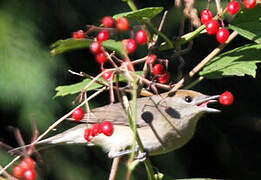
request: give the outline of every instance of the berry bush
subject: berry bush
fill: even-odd
[[[74,96],[70,100],[69,111],[64,109],[60,118],[52,124],[48,122],[48,127],[39,131],[34,125],[34,136],[31,143],[18,151],[10,151],[9,145],[3,145],[18,159],[0,165],[5,168],[1,171],[0,179],[19,179],[32,180],[43,177],[48,170],[42,170],[37,167],[44,167],[45,159],[50,157],[52,167],[62,166],[70,172],[69,164],[77,163],[76,171],[72,170],[74,179],[87,178],[88,175],[83,173],[85,177],[77,176],[77,167],[80,173],[85,170],[85,166],[92,166],[95,158],[100,165],[93,165],[88,172],[98,169],[102,166],[108,176],[112,167],[106,167],[109,163],[103,158],[104,154],[93,151],[87,155],[87,159],[92,161],[87,165],[79,162],[86,151],[81,151],[77,158],[62,164],[57,164],[54,160],[61,162],[61,156],[50,153],[42,154],[41,149],[36,143],[43,139],[60,125],[66,124],[64,120],[72,120],[73,125],[86,122],[86,126],[79,136],[91,146],[94,139],[99,137],[110,138],[115,135],[115,125],[109,114],[104,113],[102,121],[96,123],[88,124],[87,111],[91,117],[92,100],[97,97],[102,104],[106,100],[111,104],[117,101],[122,102],[128,92],[131,96],[133,103],[138,96],[145,96],[158,95],[163,92],[172,92],[183,88],[220,94],[219,99],[220,106],[228,115],[231,108],[236,107],[239,111],[248,107],[238,105],[238,98],[239,91],[252,87],[245,85],[228,83],[227,79],[234,79],[246,77],[252,82],[258,73],[258,65],[261,61],[261,43],[260,32],[261,26],[260,1],[256,0],[232,1],[225,3],[219,1],[211,2],[204,1],[204,7],[197,8],[194,1],[176,2],[171,6],[182,15],[181,19],[167,7],[145,7],[137,1],[137,5],[131,0],[120,2],[129,7],[129,11],[105,12],[98,11],[99,15],[90,15],[91,21],[85,19],[87,23],[72,24],[70,33],[55,37],[49,36],[51,40],[50,54],[58,58],[71,58],[67,66],[61,66],[62,71],[68,71],[68,77],[77,81],[70,84],[62,85],[63,80],[57,82],[55,101]],[[127,179],[144,177],[157,180],[167,178],[183,178],[201,176],[201,177],[228,178],[235,179],[239,177],[254,179],[260,175],[251,176],[236,160],[231,164],[228,157],[234,150],[220,130],[216,131],[213,125],[209,130],[210,136],[206,133],[202,139],[212,138],[211,143],[215,152],[214,167],[221,167],[226,168],[224,175],[204,171],[206,160],[197,159],[201,151],[196,148],[192,159],[184,157],[184,152],[175,152],[183,158],[179,159],[170,155],[175,161],[175,169],[171,169],[169,159],[165,157],[153,158],[147,157],[146,161],[142,162],[133,159],[135,147],[145,151],[139,141],[139,137],[135,136],[131,154],[125,166],[122,162],[118,168],[122,179]],[[129,122],[134,134],[137,132],[135,118],[131,110],[126,109],[126,115],[130,118]],[[190,161],[197,162],[199,166],[193,166],[196,170],[192,170],[187,167],[179,172],[178,168]],[[28,105],[37,108],[40,103],[41,93]],[[143,164],[146,168],[140,176],[137,165]],[[227,157],[221,157],[222,151],[217,146],[219,145],[226,149]],[[170,28],[174,21],[179,21],[177,31]],[[20,146],[24,145],[22,138],[16,134]],[[14,75],[19,69],[19,64],[12,68]],[[38,82],[36,88],[44,86],[44,82]],[[213,137],[219,135],[224,138],[219,141]],[[102,91],[106,98],[99,98]],[[97,179],[104,175],[97,172]],[[164,165],[160,162],[165,160],[169,162]],[[19,33],[13,33],[10,37],[19,35]],[[72,12],[71,17],[71,22],[75,18]],[[22,44],[19,50],[26,49]],[[37,75],[37,69],[32,75]],[[63,177],[59,176],[54,175],[58,179]],[[228,168],[235,166],[235,170]],[[43,107],[39,105],[43,110],[47,104]],[[37,113],[33,119],[37,119]],[[255,173],[257,170],[251,167]],[[81,61],[76,58],[85,59]],[[245,93],[247,97],[250,93]],[[199,129],[204,127],[204,123]],[[238,174],[233,174],[237,170]],[[53,113],[57,116],[58,112]],[[250,100],[246,98],[246,102]]]

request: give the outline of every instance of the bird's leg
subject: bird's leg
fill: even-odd
[[[114,158],[123,156],[128,155],[132,153],[132,150],[128,149],[127,150],[121,151],[116,152],[110,151],[108,155],[110,159],[111,158]],[[139,148],[137,147],[136,146],[135,153],[138,153],[139,152]]]

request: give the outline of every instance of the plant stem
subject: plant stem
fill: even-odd
[[[149,19],[146,18],[146,20],[144,17],[143,22],[145,23],[153,29],[153,31],[154,31],[165,40],[168,44],[169,49],[172,49],[174,47],[173,44],[170,39],[167,38],[167,36],[165,36],[165,34],[160,31],[151,23]]]
[[[134,2],[132,1],[134,0],[127,0],[127,3],[132,11],[134,11],[138,10]]]
[[[135,77],[135,80],[133,82],[133,91],[132,98],[133,102],[132,111],[132,126],[135,138],[139,147],[139,151],[142,153],[146,152],[144,150],[144,149],[143,145],[138,134],[136,125],[137,111],[137,93],[138,86],[137,84],[137,80]],[[146,160],[144,162],[147,172],[149,179],[149,180],[153,180],[154,178],[154,172],[150,161],[148,157],[146,157]]]

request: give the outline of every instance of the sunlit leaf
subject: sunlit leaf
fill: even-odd
[[[224,53],[216,57],[199,73],[200,75],[210,79],[221,78],[224,76],[230,76],[234,75],[239,76],[249,75],[255,77],[256,75],[256,70],[257,68],[256,63],[260,63],[261,61],[261,44],[249,44],[244,46],[243,46]]]

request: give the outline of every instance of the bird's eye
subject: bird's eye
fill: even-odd
[[[192,102],[192,97],[191,96],[187,96],[183,99],[188,103]]]

